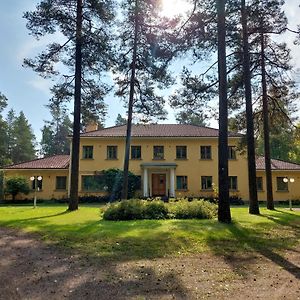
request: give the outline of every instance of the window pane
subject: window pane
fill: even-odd
[[[232,190],[237,190],[237,176],[229,176],[229,189]]]
[[[153,158],[156,159],[164,159],[164,146],[154,146],[153,149]]]
[[[187,181],[187,176],[176,176],[176,183],[177,189],[186,189],[188,188]]]
[[[258,191],[262,191],[263,189],[263,178],[261,177],[257,177],[256,179],[257,189]]]
[[[131,159],[141,159],[141,146],[131,146]]]
[[[283,181],[285,177],[278,177],[276,178],[277,180],[277,190],[280,191],[288,191],[288,182],[285,182]]]
[[[201,159],[211,159],[211,146],[201,146],[200,149],[200,155]]]
[[[176,158],[179,159],[186,159],[187,157],[187,147],[185,146],[176,146]]]
[[[107,159],[117,159],[117,146],[107,146]]]
[[[32,188],[34,191],[36,182],[37,182],[37,190],[42,190],[43,182],[43,178],[40,180],[39,180],[36,178],[40,176],[35,176],[35,178],[32,182]]]
[[[83,146],[83,159],[92,159],[93,157],[93,146]]]
[[[66,183],[67,177],[65,176],[57,176],[56,179],[56,189],[59,190],[66,190]]]
[[[228,146],[228,159],[236,159],[236,147],[234,146]]]
[[[82,190],[87,191],[102,191],[106,190],[104,188],[105,184],[104,177],[103,175],[84,175],[86,176],[82,176]]]
[[[201,189],[204,190],[211,190],[212,188],[212,176],[201,176]]]

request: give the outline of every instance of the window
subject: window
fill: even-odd
[[[83,151],[82,158],[85,159],[93,159],[93,146],[83,146]]]
[[[141,159],[141,146],[131,146],[131,159]]]
[[[176,181],[177,185],[176,185],[178,190],[186,190],[188,188],[187,181],[187,176],[176,176]]]
[[[104,176],[102,175],[85,175],[83,176],[82,177],[82,190],[85,191],[104,191],[105,189],[105,185]]]
[[[56,176],[56,190],[66,190],[67,177],[65,176]]]
[[[32,190],[35,190],[35,184],[37,180],[37,190],[42,190],[43,183],[43,179],[42,176],[34,176],[35,179],[32,181]]]
[[[275,178],[277,179],[277,191],[288,191],[288,182],[284,182],[284,178],[286,177],[279,177]]]
[[[261,177],[256,177],[257,192],[258,191],[263,191],[263,178]]]
[[[228,146],[228,159],[233,160],[237,159],[236,158],[236,147],[234,146]]]
[[[107,159],[117,159],[117,146],[107,146]]]
[[[164,159],[164,146],[154,146],[153,149],[153,159]]]
[[[212,190],[212,176],[201,176],[201,189],[204,190]]]
[[[176,146],[176,159],[187,159],[187,146]]]
[[[229,176],[229,190],[237,190],[237,176]]]
[[[211,146],[201,146],[200,149],[200,155],[201,159],[210,159],[212,158],[211,151]]]

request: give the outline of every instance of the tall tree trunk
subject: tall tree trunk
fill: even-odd
[[[256,164],[255,151],[254,128],[253,119],[252,100],[251,81],[250,60],[248,34],[247,14],[245,0],[241,0],[241,14],[243,37],[243,63],[244,81],[245,93],[246,109],[247,131],[247,144],[248,166],[248,174],[249,196],[249,214],[259,214],[259,207],[257,194],[256,175]]]
[[[81,101],[81,93],[82,59],[82,4],[82,0],[77,0],[77,5],[76,28],[76,39],[75,74],[75,83],[74,106],[74,115],[73,130],[71,164],[70,192],[69,209],[71,211],[78,209],[78,190],[79,168],[80,132]]]
[[[229,191],[228,168],[228,110],[227,87],[226,53],[226,43],[225,39],[226,37],[225,14],[225,0],[217,0],[218,24],[218,66],[219,88],[219,133],[218,156],[219,192],[218,221],[226,223],[231,223],[231,217],[229,199]]]
[[[269,129],[269,117],[268,104],[267,85],[266,80],[265,57],[265,39],[262,31],[260,35],[261,43],[261,61],[262,91],[263,113],[263,117],[264,139],[264,143],[265,165],[266,176],[267,196],[267,208],[273,211],[274,207],[273,194],[272,183],[271,160],[270,152]],[[263,28],[263,26],[260,27]]]
[[[138,29],[138,0],[135,0],[135,15],[134,20],[135,24],[134,31],[134,36],[133,53],[131,67],[130,89],[129,96],[127,126],[126,136],[125,155],[124,159],[123,178],[122,199],[128,199],[128,182],[129,164],[129,160],[131,140],[132,121],[133,105],[134,99],[135,77],[136,67],[137,51]]]

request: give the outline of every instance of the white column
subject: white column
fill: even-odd
[[[143,193],[144,197],[148,197],[149,196],[148,193],[148,172],[147,168],[144,168],[143,183]]]
[[[175,197],[175,169],[171,168],[170,171],[170,197]]]

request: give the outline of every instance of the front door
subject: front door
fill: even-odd
[[[166,194],[166,174],[152,174],[152,196],[165,196]]]

